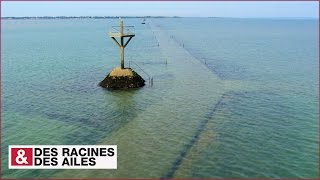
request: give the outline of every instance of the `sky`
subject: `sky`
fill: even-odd
[[[171,2],[158,1],[148,2],[143,1],[129,2],[120,2],[82,1],[69,1],[51,2],[47,1],[41,2],[32,1],[28,2],[14,1],[15,2],[1,1],[1,17],[8,17],[35,16],[170,16],[193,17],[229,17],[252,18],[318,18],[319,14],[319,5],[317,1],[309,2],[299,2],[293,1],[289,2],[285,1],[281,2],[272,1],[266,2],[254,2],[250,1],[242,2],[237,2],[233,1],[229,2],[213,2],[215,1],[207,2],[189,2],[177,2],[179,1]]]

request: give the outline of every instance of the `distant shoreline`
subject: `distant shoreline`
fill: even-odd
[[[208,18],[231,19],[268,19],[287,20],[318,20],[318,18],[300,17],[190,17],[172,16],[27,16],[23,17],[1,17],[1,20],[39,20],[56,19],[109,19],[128,18]]]
[[[108,19],[123,18],[181,18],[178,16],[40,16],[38,17],[1,17],[1,19]]]

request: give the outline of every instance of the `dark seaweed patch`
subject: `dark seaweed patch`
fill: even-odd
[[[224,94],[220,99],[214,106],[212,110],[205,115],[205,119],[199,123],[198,127],[192,138],[189,143],[186,144],[176,159],[173,163],[169,171],[162,177],[160,178],[163,179],[172,178],[174,174],[177,170],[190,150],[197,142],[201,133],[203,132],[208,122],[213,116],[216,111],[222,106],[223,106],[224,102],[223,101],[227,94]]]

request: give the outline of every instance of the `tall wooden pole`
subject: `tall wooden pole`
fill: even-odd
[[[123,20],[121,20],[120,23],[120,29],[121,37],[120,35],[121,40],[120,47],[120,55],[121,65],[121,69],[124,69],[124,42],[123,37],[124,39],[123,34]]]
[[[110,32],[109,35],[115,43],[119,46],[120,50],[120,59],[121,69],[124,69],[124,49],[128,44],[132,38],[133,36],[134,38],[135,34],[129,31],[128,32],[124,32],[124,29],[123,20],[120,20],[120,26],[119,33],[114,33]],[[126,37],[130,38],[125,42],[125,37]],[[118,38],[119,38],[119,40],[115,39]]]

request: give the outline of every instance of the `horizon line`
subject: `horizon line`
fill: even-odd
[[[94,15],[78,16],[63,16],[65,15],[51,16],[44,15],[40,16],[5,16],[0,18],[3,19],[7,19],[11,18],[16,19],[28,19],[35,18],[46,19],[44,18],[50,19],[55,18],[60,19],[67,18],[71,19],[72,18],[242,18],[253,19],[257,18],[266,19],[270,19],[274,18],[281,19],[319,19],[319,17],[288,17],[284,16],[272,17],[242,17],[222,16],[169,16],[157,15],[147,16],[149,15],[143,16],[108,16],[110,15],[103,16],[99,15],[99,16]]]

